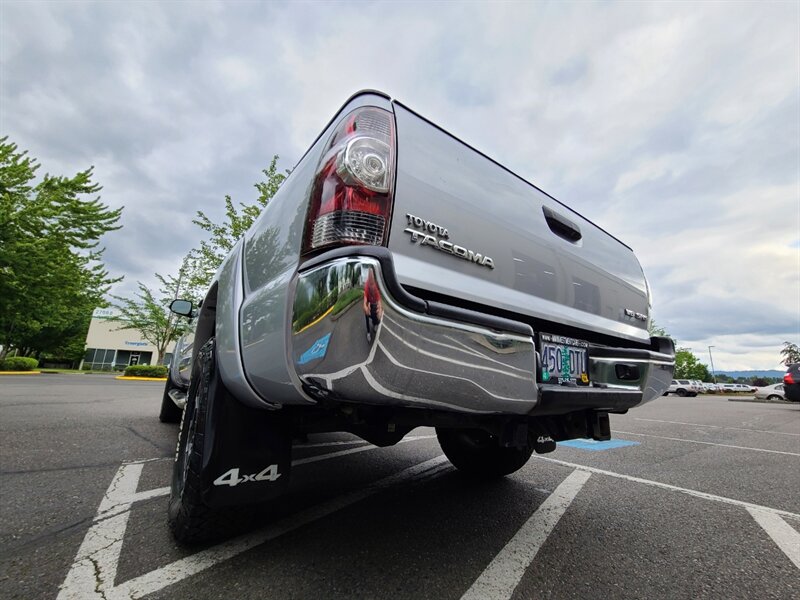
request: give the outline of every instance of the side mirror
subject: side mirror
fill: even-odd
[[[193,313],[193,305],[191,301],[180,299],[176,299],[171,302],[169,309],[174,313],[182,316],[191,317]]]

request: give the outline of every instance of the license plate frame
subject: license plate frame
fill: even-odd
[[[541,383],[560,384],[572,384],[580,386],[589,386],[589,350],[587,342],[580,339],[548,333],[539,333],[539,347],[541,362],[537,378]],[[564,356],[568,357],[565,365]]]

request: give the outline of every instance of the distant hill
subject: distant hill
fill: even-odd
[[[778,378],[783,377],[785,371],[771,370],[754,370],[732,371],[722,371],[716,370],[717,374],[723,374],[731,377],[735,379],[740,377],[747,378],[757,377],[764,378]]]

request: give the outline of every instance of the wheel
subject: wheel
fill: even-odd
[[[684,389],[678,389],[676,392],[677,395],[681,397],[685,397],[687,394],[686,390]]]
[[[169,395],[169,391],[175,387],[172,383],[168,375],[163,394],[159,418],[160,422],[165,423],[179,423],[181,419],[183,411],[176,405]]]
[[[525,465],[533,452],[532,448],[503,447],[499,445],[497,438],[482,430],[437,429],[437,438],[444,453],[452,464],[460,471],[471,476],[481,478],[492,478],[505,476],[518,470]]]
[[[208,407],[212,401],[227,393],[217,374],[216,364],[215,341],[212,337],[202,347],[193,366],[186,404],[181,422],[171,484],[168,512],[168,523],[173,535],[179,542],[192,543],[207,541],[221,536],[238,528],[238,519],[234,508],[213,509],[202,502],[203,484],[201,474],[205,441],[205,429]]]
[[[772,394],[767,397],[768,400],[783,400],[783,398],[782,397],[778,395]]]

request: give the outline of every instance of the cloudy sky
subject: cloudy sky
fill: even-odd
[[[125,206],[123,229],[105,239],[107,266],[127,281],[115,291],[126,294],[137,280],[152,283],[152,272],[174,273],[182,256],[199,242],[202,232],[190,222],[197,209],[219,216],[225,193],[250,202],[261,170],[276,153],[283,168],[292,167],[347,96],[364,87],[384,90],[524,176],[634,247],[652,284],[655,320],[707,362],[711,344],[717,369],[777,368],[782,341],[800,342],[800,7],[797,2],[406,3],[114,2],[14,2],[0,1],[0,131],[40,160],[43,171],[68,175],[93,164],[105,203]]]

